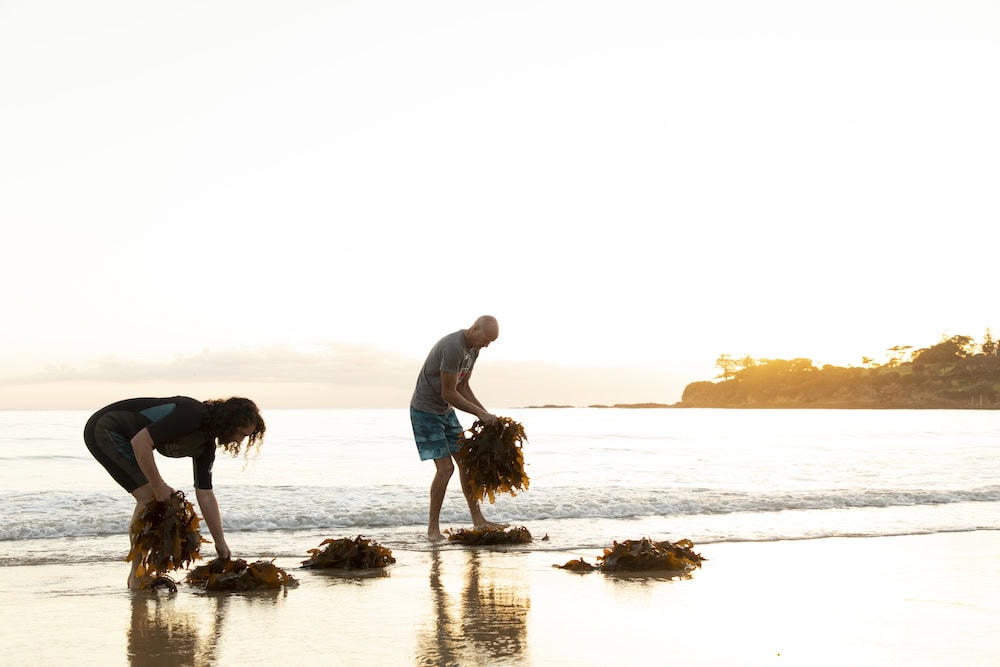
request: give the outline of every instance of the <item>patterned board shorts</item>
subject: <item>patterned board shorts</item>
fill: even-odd
[[[460,450],[458,440],[462,437],[464,430],[458,420],[454,409],[450,409],[445,413],[441,415],[417,410],[411,407],[410,411],[411,423],[420,460],[436,459],[448,457]]]

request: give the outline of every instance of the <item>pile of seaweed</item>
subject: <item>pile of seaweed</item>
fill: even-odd
[[[199,532],[200,519],[195,513],[192,504],[186,500],[182,491],[175,491],[166,502],[155,501],[148,503],[130,527],[131,549],[125,561],[138,560],[136,575],[142,583],[143,588],[152,585],[167,585],[174,589],[173,582],[166,572],[187,567],[192,561],[200,559],[200,545],[207,542]]]
[[[556,567],[576,572],[591,572],[599,566],[588,563],[582,558],[571,560],[560,566],[558,565],[553,566]]]
[[[598,569],[605,572],[639,571],[667,571],[675,573],[685,573],[700,567],[704,557],[693,551],[693,544],[690,540],[684,539],[674,543],[667,541],[654,542],[647,538],[636,540],[626,540],[620,543],[615,541],[612,547],[605,549],[603,555],[598,556],[598,565],[591,565],[581,558],[569,561],[559,568],[580,572]]]
[[[257,561],[248,565],[244,559],[226,559],[218,558],[189,572],[186,579],[188,583],[201,586],[209,591],[242,591],[275,589],[293,587],[299,583],[281,568],[274,565],[272,561]]]
[[[449,540],[472,546],[485,545],[524,544],[532,542],[532,537],[527,528],[522,526],[506,529],[485,527],[469,530],[461,528],[456,531],[446,530]]]
[[[523,425],[507,417],[500,417],[488,425],[478,420],[471,426],[471,436],[458,439],[461,449],[456,457],[471,486],[473,498],[481,501],[488,496],[490,503],[495,503],[495,494],[507,492],[516,497],[515,490],[526,490],[529,485],[529,479],[524,470],[524,461],[521,443],[527,441]]]
[[[390,550],[375,542],[359,535],[355,539],[345,538],[324,540],[319,546],[326,549],[316,548],[308,550],[312,557],[302,562],[302,568],[370,569],[375,568],[383,568],[388,565],[397,562]]]

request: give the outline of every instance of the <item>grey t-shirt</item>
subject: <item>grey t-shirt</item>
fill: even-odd
[[[441,372],[458,373],[460,382],[466,379],[471,372],[478,356],[478,350],[466,348],[464,336],[465,330],[463,329],[442,337],[430,351],[419,373],[411,400],[410,406],[420,411],[443,414],[450,408],[449,404],[441,398]]]

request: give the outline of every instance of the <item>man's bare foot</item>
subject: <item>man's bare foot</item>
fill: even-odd
[[[498,523],[487,521],[485,521],[474,525],[475,528],[486,528],[496,530],[501,530],[505,528],[509,527],[510,523]]]
[[[136,591],[143,590],[148,582],[145,578],[138,578],[131,574],[130,574],[127,580],[127,585],[128,589],[132,591]]]
[[[427,536],[429,541],[435,542],[444,540],[445,536],[439,531],[429,531]]]

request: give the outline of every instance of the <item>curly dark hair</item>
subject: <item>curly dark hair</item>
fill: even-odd
[[[245,456],[249,456],[250,451],[253,447],[259,451],[266,428],[265,423],[255,403],[251,399],[240,397],[231,397],[224,399],[215,399],[203,401],[206,409],[202,422],[202,427],[211,437],[216,439],[217,444],[234,457],[238,456],[241,450],[241,442],[227,442],[233,437],[236,430],[253,425],[253,430],[247,439]]]

